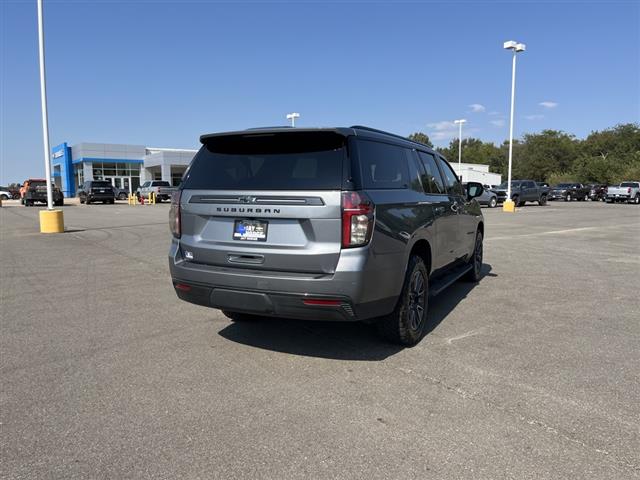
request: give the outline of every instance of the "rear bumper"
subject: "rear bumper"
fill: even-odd
[[[341,260],[342,268],[331,274],[319,274],[265,271],[241,268],[216,267],[187,261],[183,258],[178,242],[173,240],[169,257],[170,272],[176,293],[182,300],[209,307],[252,314],[308,320],[339,321],[360,321],[390,313],[395,306],[398,293],[391,291],[382,297],[371,298],[368,282],[384,282],[366,272],[366,255],[359,255],[352,249]]]
[[[87,195],[87,200],[92,201],[108,201],[116,199],[114,194],[103,194],[99,193],[95,194],[93,193]]]
[[[293,318],[306,320],[351,321],[357,320],[350,298],[337,296],[313,295],[267,291],[260,291],[240,290],[189,283],[173,279],[174,288],[178,297],[183,300],[199,305],[231,311],[260,315]],[[317,301],[324,299],[330,304],[305,305],[305,300],[312,298]]]

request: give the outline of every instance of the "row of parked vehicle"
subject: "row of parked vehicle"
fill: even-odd
[[[112,186],[110,182],[102,180],[85,181],[78,191],[79,200],[81,204],[100,203],[107,204],[114,204],[116,199],[121,200],[127,200],[129,193],[127,190],[117,188]],[[148,199],[153,194],[155,194],[156,202],[162,202],[170,199],[172,194],[175,189],[166,181],[147,181],[135,190],[135,194],[139,200],[143,198]]]
[[[550,187],[547,183],[537,182],[530,180],[514,180],[511,184],[511,198],[517,206],[522,206],[527,202],[536,202],[543,206],[549,201],[559,200],[568,201],[604,201],[610,203],[616,203],[620,202],[640,204],[640,182],[633,181],[623,182],[619,185],[611,186],[599,184],[561,183]],[[477,200],[480,204],[493,208],[505,201],[507,197],[507,181],[497,186],[484,185],[485,191]]]

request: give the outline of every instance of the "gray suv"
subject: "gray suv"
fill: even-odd
[[[219,309],[236,322],[267,315],[300,319],[375,322],[386,340],[408,346],[418,343],[427,330],[428,299],[461,277],[477,282],[481,274],[484,224],[482,213],[475,198],[484,192],[481,183],[469,182],[464,188],[446,160],[427,146],[372,128],[356,126],[348,128],[303,129],[282,127],[203,135],[200,139],[203,145],[192,161],[178,190],[171,199],[170,222],[173,238],[169,255],[171,277],[178,297],[189,302]]]

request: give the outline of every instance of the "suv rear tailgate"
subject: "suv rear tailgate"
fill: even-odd
[[[259,269],[299,272],[334,273],[339,258],[341,242],[341,191],[296,192],[242,192],[238,195],[231,195],[227,192],[197,191],[183,191],[181,204],[183,233],[180,242],[183,252],[188,251],[194,262],[212,265],[245,267]],[[235,222],[243,220],[257,220],[266,224],[265,241],[255,241],[234,239]],[[255,199],[252,204],[239,203],[247,198]]]
[[[209,265],[262,270],[329,274],[335,272],[341,249],[341,191],[346,153],[346,138],[333,132],[292,131],[272,134],[249,133],[209,139],[194,159],[184,179],[181,197],[181,250],[188,261]]]

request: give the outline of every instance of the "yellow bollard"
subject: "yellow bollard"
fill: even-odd
[[[156,201],[156,196],[155,192],[151,191],[149,197],[149,203],[155,205]]]
[[[39,212],[40,228],[40,233],[63,233],[64,231],[63,210],[42,210]]]
[[[511,200],[505,200],[503,203],[503,212],[515,213],[516,212],[515,203]]]

